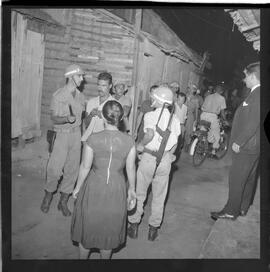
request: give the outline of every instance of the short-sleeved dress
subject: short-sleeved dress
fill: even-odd
[[[126,231],[127,209],[127,186],[123,172],[127,156],[129,152],[134,144],[132,137],[119,131],[114,131],[104,130],[104,131],[92,134],[87,140],[87,144],[93,149],[94,153],[92,168],[88,176],[82,186],[78,194],[73,213],[71,225],[71,239],[82,244],[86,249],[94,248],[105,249],[111,249],[116,248],[125,241]]]

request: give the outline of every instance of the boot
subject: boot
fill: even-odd
[[[69,194],[61,192],[61,196],[58,204],[58,210],[61,210],[64,216],[71,216],[71,213],[69,209],[68,208],[67,203],[69,198]]]
[[[47,213],[48,213],[50,206],[53,196],[53,193],[49,192],[45,190],[45,194],[40,208],[42,212]]]
[[[127,235],[131,238],[133,239],[137,239],[138,237],[138,229],[139,223],[130,223],[130,225],[127,230]]]
[[[149,225],[148,239],[149,241],[153,241],[157,238],[158,234],[158,227],[155,227],[151,225]]]

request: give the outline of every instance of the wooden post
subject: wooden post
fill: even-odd
[[[133,71],[131,84],[133,88],[134,97],[133,98],[133,109],[131,121],[131,132],[133,132],[136,126],[137,107],[137,103],[139,94],[139,91],[137,87],[138,79],[138,70],[140,51],[140,40],[139,36],[141,27],[142,19],[142,9],[136,9],[135,20],[134,28],[135,32],[134,50],[133,67]]]

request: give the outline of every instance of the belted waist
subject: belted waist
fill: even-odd
[[[218,113],[211,112],[203,111],[203,113],[208,113],[218,115]]]
[[[81,130],[80,126],[76,126],[78,127],[66,128],[54,128],[54,131],[64,133],[70,133],[77,132]]]

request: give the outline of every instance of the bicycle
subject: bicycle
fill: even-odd
[[[193,164],[195,167],[199,166],[203,163],[205,159],[211,155],[212,151],[212,143],[209,143],[208,138],[208,133],[210,129],[211,125],[211,123],[207,121],[203,120],[200,120],[196,130],[193,132],[189,155],[190,154],[193,158],[192,159]],[[218,159],[219,159],[223,158],[226,154],[228,149],[229,139],[228,135],[225,131],[227,127],[224,122],[223,123],[220,119],[220,138],[219,143],[220,145],[216,153]]]

